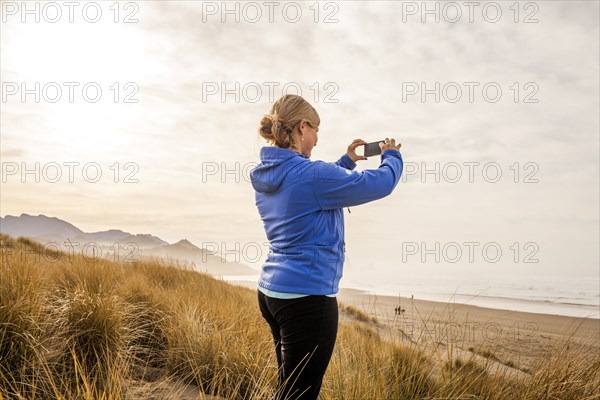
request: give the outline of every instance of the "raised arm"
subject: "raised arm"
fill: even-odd
[[[393,191],[400,179],[403,169],[403,162],[401,154],[398,150],[385,150],[381,155],[381,165],[376,169],[368,169],[361,172],[341,167],[337,163],[316,162],[315,165],[313,189],[317,200],[322,210],[329,210],[359,205],[385,197]]]
[[[352,170],[356,167],[357,164],[353,161],[347,153],[343,154],[340,159],[334,163],[336,165],[340,167]]]

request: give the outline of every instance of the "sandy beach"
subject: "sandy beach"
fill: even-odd
[[[377,318],[384,330],[392,334],[397,334],[401,341],[413,342],[425,347],[447,348],[451,343],[459,351],[466,351],[486,357],[526,372],[532,369],[537,358],[543,357],[554,348],[561,346],[563,340],[571,336],[572,346],[585,348],[596,347],[595,353],[600,352],[600,320],[594,319],[494,309],[456,303],[444,303],[424,300],[386,296],[377,296],[355,289],[341,289],[337,297],[340,302],[358,307]],[[398,314],[395,307],[400,307]]]
[[[600,320],[595,319],[494,309],[458,303],[445,303],[411,298],[375,295],[356,289],[341,288],[337,298],[340,303],[353,306],[377,318],[377,323],[369,323],[392,341],[415,345],[439,353],[440,357],[445,358],[450,354],[479,358],[526,373],[534,370],[536,361],[561,347],[566,338],[571,338],[571,348],[575,350],[579,349],[584,353],[598,354],[600,350]],[[256,283],[239,281],[230,283],[254,289]],[[348,320],[348,316],[342,315],[340,321]]]

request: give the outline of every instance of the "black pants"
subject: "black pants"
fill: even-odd
[[[277,361],[279,369],[277,388],[275,399],[280,400],[286,399],[291,400],[316,400],[320,391],[323,378],[331,357],[336,340],[338,325],[338,306],[336,298],[323,295],[314,295],[293,299],[281,299],[269,297],[257,290],[260,311],[270,327],[273,336]]]

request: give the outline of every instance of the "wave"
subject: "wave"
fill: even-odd
[[[569,293],[566,289],[547,286],[543,288],[537,286],[532,289],[521,287],[517,284],[499,285],[492,287],[479,282],[470,282],[462,286],[472,286],[464,290],[453,282],[431,281],[429,285],[417,284],[367,283],[348,280],[340,287],[362,290],[377,295],[409,297],[413,294],[417,299],[444,302],[453,302],[491,308],[517,311],[578,317],[585,317],[600,319],[600,306],[597,293],[582,291],[573,290]],[[474,290],[474,286],[479,286],[479,290]]]

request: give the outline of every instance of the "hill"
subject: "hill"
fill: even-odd
[[[134,235],[130,233],[115,229],[103,231],[87,233],[68,222],[55,217],[49,217],[41,214],[37,216],[28,215],[23,213],[19,217],[8,215],[4,218],[0,217],[0,232],[14,237],[27,237],[42,243],[47,243],[54,242],[60,244],[66,241],[84,244],[96,243],[100,245],[111,245],[117,242],[121,244],[126,243],[135,243],[138,248],[150,248],[167,244],[167,242],[155,236],[148,234],[138,234]]]
[[[156,261],[121,263],[50,250],[27,238],[16,239],[0,233],[0,398],[127,399],[173,399],[201,398],[203,393],[228,399],[266,399],[272,397],[277,370],[269,327],[261,316],[256,303],[256,291],[232,285],[205,274]],[[377,323],[360,311],[340,304],[342,315],[335,350],[322,387],[322,399],[413,399],[417,398],[528,399],[552,398],[569,399],[597,398],[600,359],[596,353],[588,363],[587,355],[569,351],[569,341],[541,361],[529,377],[520,379],[507,373],[451,354],[448,361],[441,363],[435,351],[427,353],[413,344],[389,342],[380,335]]]
[[[83,231],[71,224],[55,217],[48,217],[44,215],[33,216],[28,214],[23,213],[19,217],[8,215],[4,218],[0,217],[0,232],[15,237],[23,236],[33,238],[45,238],[43,237],[62,239],[78,237],[84,234]]]
[[[199,271],[203,271],[215,276],[230,275],[247,275],[256,274],[256,271],[249,267],[240,263],[230,262],[215,253],[205,249],[197,247],[187,240],[183,239],[175,244],[169,244],[141,251],[141,255],[145,256],[159,257],[165,259],[174,259],[183,262],[183,264]]]
[[[187,239],[183,239],[176,243],[170,244],[158,237],[150,234],[133,234],[117,229],[94,232],[85,232],[68,222],[55,217],[50,217],[43,215],[34,216],[22,213],[19,217],[8,215],[0,220],[0,232],[13,237],[26,237],[41,243],[56,250],[81,254],[94,258],[102,257],[115,261],[122,261],[129,262],[134,260],[159,258],[181,264],[191,268],[217,276],[232,275],[256,275],[257,271],[246,265],[229,261],[210,251],[196,246]]]

